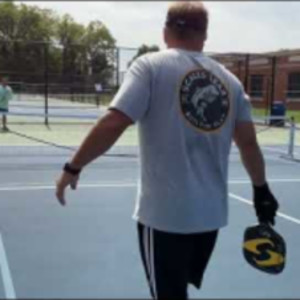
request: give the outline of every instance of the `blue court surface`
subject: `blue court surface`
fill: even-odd
[[[138,251],[136,224],[131,218],[134,206],[138,174],[138,159],[134,157],[102,157],[87,167],[82,174],[80,183],[77,191],[67,191],[68,206],[64,207],[60,206],[55,197],[55,181],[63,164],[69,158],[69,153],[56,154],[55,149],[42,157],[31,155],[34,149],[27,148],[28,155],[8,155],[0,158],[0,298],[150,298]],[[242,255],[242,242],[244,229],[257,221],[251,204],[252,192],[248,177],[241,164],[237,151],[233,148],[230,160],[229,193],[230,212],[229,225],[220,231],[216,249],[209,264],[201,291],[190,287],[189,294],[191,298],[300,298],[299,276],[300,272],[300,201],[299,197],[300,175],[300,164],[279,157],[280,148],[273,151],[265,150],[268,178],[273,191],[280,201],[280,213],[277,219],[276,229],[285,237],[287,245],[287,263],[284,272],[279,275],[268,275],[251,268],[245,261]]]

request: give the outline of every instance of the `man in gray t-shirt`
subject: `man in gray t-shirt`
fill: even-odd
[[[57,183],[57,197],[61,204],[65,204],[64,191],[67,186],[76,187],[79,172],[83,167],[103,153],[113,144],[128,126],[134,123],[138,123],[140,150],[141,174],[134,217],[138,224],[139,242],[141,255],[152,296],[159,299],[187,298],[187,287],[189,282],[199,288],[206,267],[214,247],[219,229],[227,224],[228,214],[227,188],[228,158],[233,138],[239,148],[244,165],[252,181],[255,195],[261,195],[253,200],[259,221],[273,223],[278,205],[266,184],[264,161],[257,143],[251,117],[249,99],[238,79],[223,66],[203,54],[202,50],[206,39],[208,14],[202,2],[173,2],[168,11],[164,33],[167,49],[159,52],[145,55],[137,59],[130,68],[122,85],[105,115],[92,130],[70,162],[65,165],[64,172]]]

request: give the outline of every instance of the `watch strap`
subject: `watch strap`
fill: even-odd
[[[75,175],[79,175],[81,171],[81,169],[77,169],[71,166],[70,163],[66,163],[63,168],[64,171],[75,176]]]

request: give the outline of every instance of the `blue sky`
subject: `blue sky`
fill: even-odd
[[[204,1],[210,12],[210,19],[209,36],[204,50],[212,52],[235,52],[239,51],[246,52],[263,52],[289,48],[293,49],[300,48],[300,2],[290,2],[286,1],[278,2],[249,2],[245,1],[239,2],[226,2]],[[45,8],[51,8],[61,14],[68,13],[72,15],[76,21],[86,24],[92,20],[101,20],[108,27],[120,46],[137,47],[143,44],[155,44],[163,48],[162,31],[168,2],[123,2],[105,1],[101,2],[77,1],[61,1],[57,2],[39,1],[34,2],[16,1]]]

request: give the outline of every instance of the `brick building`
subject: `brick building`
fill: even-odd
[[[244,83],[245,89],[250,96],[254,107],[263,108],[270,111],[270,108],[275,101],[279,101],[284,103],[287,109],[295,109],[300,110],[300,49],[295,50],[282,50],[275,52],[271,52],[260,54],[247,54],[239,53],[217,54],[212,54],[212,56],[223,64],[229,69]]]

